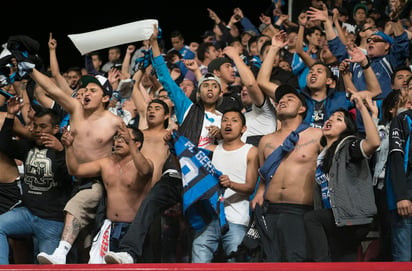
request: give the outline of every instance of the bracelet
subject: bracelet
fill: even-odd
[[[232,188],[232,181],[229,180],[229,188],[233,189]]]
[[[366,69],[370,67],[371,63],[371,62],[368,56],[366,56],[366,58],[368,62],[365,66],[361,66],[361,68],[365,70]]]

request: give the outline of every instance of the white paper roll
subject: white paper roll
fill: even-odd
[[[153,31],[153,24],[158,25],[158,21],[154,19],[148,19],[120,25],[99,30],[77,34],[70,34],[68,36],[82,55],[93,51],[133,42],[149,39]]]

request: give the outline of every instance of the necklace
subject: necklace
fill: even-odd
[[[316,103],[314,113],[314,121],[317,122],[324,119],[324,111],[325,101],[320,102]]]

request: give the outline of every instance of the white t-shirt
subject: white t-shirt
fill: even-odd
[[[210,136],[207,127],[212,126],[216,126],[220,128],[221,124],[222,115],[221,113],[217,111],[218,115],[210,112],[205,112],[205,113],[202,130],[201,133],[198,144],[198,147],[205,148],[210,145],[215,143],[214,142],[215,138]]]
[[[268,98],[266,98],[261,108],[253,104],[252,106],[252,110],[244,113],[246,119],[246,123],[247,129],[240,139],[245,143],[248,136],[265,135],[276,131],[277,124],[275,110],[272,104]]]

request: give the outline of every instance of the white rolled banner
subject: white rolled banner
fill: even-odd
[[[149,39],[153,32],[153,25],[158,25],[158,20],[152,19],[147,19],[116,26],[88,32],[77,34],[70,34],[68,36],[82,55],[98,50],[133,42]]]

